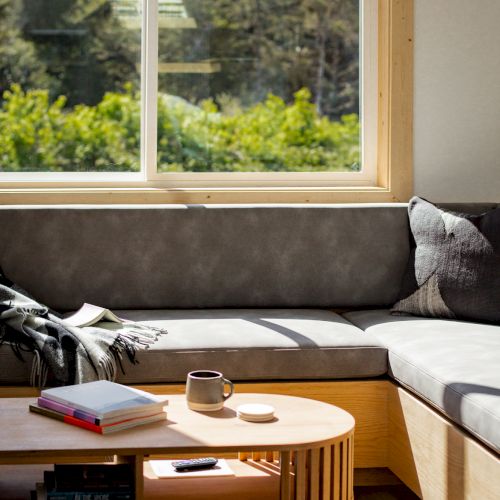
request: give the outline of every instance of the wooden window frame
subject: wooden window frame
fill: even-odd
[[[0,204],[74,204],[169,203],[192,204],[219,203],[310,203],[399,202],[407,201],[413,193],[413,0],[367,0],[378,2],[378,107],[377,130],[377,179],[374,186],[332,186],[307,187],[296,186],[274,187],[168,187],[147,185],[130,187],[123,184],[96,187],[86,184],[76,186],[66,185],[55,187],[45,187],[31,183],[0,183]]]

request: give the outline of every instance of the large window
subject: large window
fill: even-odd
[[[380,64],[381,50],[393,51],[392,26],[401,17],[389,11],[402,2],[389,0],[0,0],[0,188],[53,187],[187,190],[236,189],[275,189],[384,188],[384,178],[391,178],[387,165],[380,169],[381,160],[388,164],[386,146],[380,147],[394,121],[387,116],[385,88],[392,88],[392,63]],[[232,197],[220,201],[238,201]],[[285,201],[268,197],[267,201]]]

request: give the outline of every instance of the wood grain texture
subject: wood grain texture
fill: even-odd
[[[310,490],[310,500],[320,500],[320,457],[321,449],[313,449],[311,451],[309,472]]]
[[[3,398],[0,416],[0,464],[24,463],[34,459],[44,459],[48,462],[58,462],[60,457],[74,457],[76,463],[81,456],[115,453],[114,463],[129,463],[133,465],[135,484],[135,498],[142,500],[144,489],[144,477],[143,466],[144,457],[160,453],[188,452],[209,454],[219,451],[252,451],[253,463],[268,468],[275,464],[260,459],[265,457],[270,458],[269,451],[280,451],[280,499],[285,500],[305,500],[309,490],[308,473],[308,459],[312,448],[318,449],[324,446],[330,451],[333,444],[336,449],[346,449],[354,430],[354,420],[352,416],[338,407],[319,401],[286,395],[245,393],[234,395],[219,412],[195,412],[188,409],[185,394],[168,395],[168,420],[126,432],[102,436],[29,412],[28,408],[35,398]],[[275,408],[275,419],[269,422],[255,424],[237,418],[236,409],[241,404],[253,404],[261,401],[271,405]],[[343,486],[339,500],[348,500],[346,484],[347,468],[352,465],[345,450],[337,467],[344,476],[341,480]],[[331,497],[331,480],[326,470],[332,467],[325,459],[325,463],[320,486],[326,496]],[[331,451],[323,454],[326,459]]]
[[[28,398],[6,398],[1,401],[2,407],[0,414],[0,460],[6,460],[33,455],[67,456],[76,455],[118,454],[123,456],[140,454],[145,455],[163,453],[196,453],[236,451],[274,451],[307,449],[341,441],[350,436],[354,427],[354,419],[350,414],[337,407],[315,400],[272,394],[265,395],[265,402],[274,407],[276,417],[273,421],[257,424],[237,419],[236,409],[239,405],[263,401],[263,394],[236,394],[226,401],[224,409],[216,412],[195,412],[188,409],[184,395],[170,395],[168,403],[168,420],[135,428],[131,430],[102,436],[28,411],[28,405],[35,400]],[[16,422],[15,427],[9,424]]]
[[[395,201],[407,201],[413,194],[413,61],[413,0],[379,0],[379,33],[378,44],[379,56],[378,79],[379,92],[378,121],[378,186],[387,188]]]
[[[404,389],[391,384],[389,395],[389,468],[418,495],[425,499],[448,500],[463,500],[468,499],[497,500],[500,496],[500,459],[428,405]]]
[[[344,409],[354,417],[356,422],[354,464],[354,468],[374,468],[387,467],[387,392],[390,382],[386,380],[361,380],[357,381],[320,381],[286,382],[235,383],[235,393],[254,393],[291,395],[308,398],[332,404]],[[165,385],[140,385],[135,387],[158,394],[164,393],[177,394],[183,394],[186,388],[183,384]]]
[[[307,485],[306,470],[306,456],[307,450],[299,450],[296,455],[296,458],[294,466],[295,470],[295,500],[306,500],[306,489]]]
[[[321,488],[322,496],[322,500],[331,500],[332,497],[331,493],[332,489],[332,458],[333,448],[330,446],[328,446],[323,448],[321,455],[322,459]]]
[[[123,463],[132,465],[132,467],[134,478],[135,496],[135,500],[142,500],[144,491],[144,474],[143,465],[144,457],[141,455],[136,455],[126,456],[116,455],[114,459],[114,463],[119,464]]]
[[[341,447],[339,443],[338,445],[332,446],[332,478],[333,500],[340,500],[341,486],[341,476],[342,472],[341,465]]]
[[[111,205],[116,204],[196,204],[281,203],[382,203],[396,201],[405,201],[392,193],[388,187],[357,187],[345,188],[341,187],[300,189],[294,188],[286,188],[278,189],[274,188],[232,189],[195,189],[141,188],[108,188],[92,189],[88,188],[26,189],[0,189],[0,205],[24,205],[99,204]],[[398,166],[394,166],[396,174]]]
[[[385,380],[358,380],[356,381],[321,381],[287,382],[237,383],[234,388],[236,393],[254,393],[291,395],[308,398],[336,405],[344,409],[354,417],[356,422],[355,460],[354,468],[378,468],[387,466],[387,389],[389,382]],[[133,386],[157,394],[185,394],[185,384],[150,384]],[[13,397],[29,395],[39,395],[34,389],[23,387],[0,387],[0,397]]]
[[[36,388],[32,387],[20,386],[0,386],[0,398],[26,397],[38,397],[40,394],[40,390]]]
[[[290,451],[281,451],[280,454],[280,500],[290,500],[291,492],[290,462],[291,462]]]

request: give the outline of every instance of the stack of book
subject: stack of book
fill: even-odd
[[[83,384],[61,387],[43,390],[36,403],[29,406],[30,411],[37,413],[102,434],[114,432],[166,419],[166,412],[164,408],[168,403],[166,399],[130,387],[107,381],[97,381]]]
[[[44,483],[36,483],[36,491],[31,492],[31,498],[38,500],[133,500],[135,496],[135,488],[132,469],[129,464],[54,464],[54,471],[44,471]]]

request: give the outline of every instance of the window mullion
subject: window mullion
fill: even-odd
[[[156,176],[157,153],[157,106],[158,84],[158,0],[143,0],[142,42],[141,75],[141,170],[146,180],[152,179]]]

